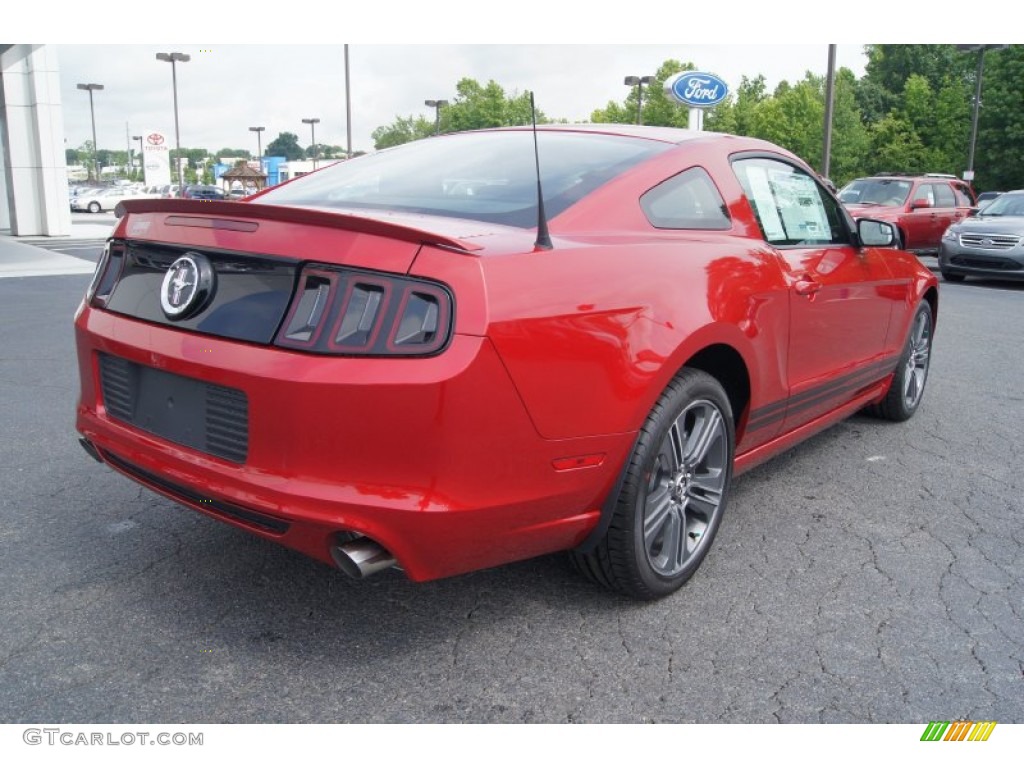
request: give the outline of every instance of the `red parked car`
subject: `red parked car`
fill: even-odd
[[[894,421],[909,418],[921,403],[937,306],[937,280],[910,254],[892,249],[895,228],[883,222],[853,221],[813,171],[793,155],[765,141],[658,127],[552,125],[441,136],[358,158],[236,202],[160,200],[128,201],[75,320],[81,379],[77,424],[87,451],[129,477],[189,507],[362,576],[396,564],[413,580],[433,579],[562,550],[595,582],[642,599],[669,594],[690,577],[707,553],[727,506],[732,477],[864,407]]]
[[[891,222],[898,227],[903,248],[924,255],[936,255],[943,235],[948,227],[970,216],[977,209],[973,189],[965,182],[947,174],[928,174],[916,176],[880,174],[851,181],[839,193],[839,199],[856,219],[866,217]]]

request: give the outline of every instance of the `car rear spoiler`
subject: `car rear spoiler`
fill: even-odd
[[[255,220],[270,220],[335,228],[392,238],[409,242],[434,245],[467,252],[481,250],[481,245],[464,240],[394,222],[344,213],[308,208],[264,205],[254,202],[226,201],[214,200],[209,201],[177,198],[125,200],[115,207],[115,214],[121,218],[124,214],[165,213],[175,215],[197,215],[207,219],[214,217],[228,221]]]

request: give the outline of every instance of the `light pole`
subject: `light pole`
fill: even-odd
[[[829,44],[828,49],[827,76],[826,84],[823,155],[821,175],[827,180],[830,176],[830,161],[832,138],[832,127],[834,108],[834,97],[836,50],[836,44]]]
[[[143,142],[143,138],[140,134],[136,136],[132,136],[132,139],[138,141],[140,146],[140,166],[142,171],[143,177],[143,182],[145,179],[145,163]]]
[[[310,125],[311,131],[311,139],[314,156],[313,161],[313,170],[317,170],[318,150],[315,140],[315,125],[320,122],[320,118],[303,118],[302,122]]]
[[[962,51],[978,51],[975,92],[972,119],[972,124],[967,167],[963,177],[966,181],[973,182],[974,176],[974,160],[981,101],[982,82],[985,50],[1005,48],[1009,46],[994,44],[990,45],[984,44],[957,44],[957,48]]]
[[[249,131],[255,132],[257,136],[258,146],[258,157],[260,165],[260,172],[263,173],[261,136],[261,132],[265,130],[265,127],[261,126],[257,127],[249,127]]]
[[[156,59],[161,61],[170,62],[172,66],[172,75],[174,106],[174,113],[175,123],[177,162],[179,185],[178,194],[183,196],[184,192],[183,176],[180,159],[180,138],[176,76],[176,63],[180,61],[184,63],[190,61],[190,55],[178,52],[172,52],[170,53],[156,53]]]
[[[435,108],[435,135],[439,135],[440,119],[440,113],[441,107],[448,105],[449,101],[442,99],[437,100],[427,100],[424,102],[426,106]]]
[[[83,84],[83,83],[76,84],[78,89],[89,91],[90,108],[92,128],[95,179],[98,183],[100,179],[100,169],[98,155],[98,150],[96,134],[93,95],[93,91],[105,89],[103,85],[94,83]]]
[[[626,76],[624,79],[624,84],[630,86],[636,86],[638,90],[637,121],[638,125],[642,124],[642,118],[641,114],[642,106],[642,90],[644,85],[649,85],[654,82],[654,76]]]

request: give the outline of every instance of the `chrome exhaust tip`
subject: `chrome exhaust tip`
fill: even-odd
[[[336,564],[342,572],[354,579],[363,579],[382,571],[395,566],[397,561],[388,551],[374,541],[366,537],[360,537],[353,540],[331,546],[330,552]]]

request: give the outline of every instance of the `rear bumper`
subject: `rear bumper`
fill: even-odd
[[[141,483],[192,508],[332,564],[329,548],[340,531],[367,535],[390,551],[413,580],[437,578],[574,547],[591,531],[635,436],[623,434],[548,441],[540,437],[488,339],[457,334],[444,354],[428,359],[374,359],[330,358],[188,334],[83,307],[75,323],[82,389],[77,414],[77,428],[108,464]],[[244,463],[234,463],[170,441],[116,419],[104,407],[98,370],[100,352],[181,376],[245,391],[249,402],[249,449]],[[574,470],[552,462],[569,457],[602,455],[598,465]]]

